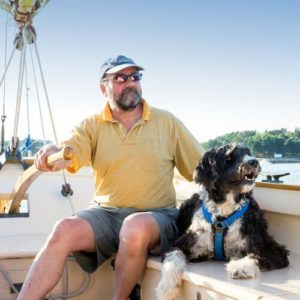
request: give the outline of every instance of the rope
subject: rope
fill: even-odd
[[[67,195],[70,207],[71,207],[72,215],[75,215],[75,212],[72,200],[72,196],[71,198],[70,194]],[[63,170],[63,172],[65,183],[66,184],[67,184],[66,181],[65,174]]]
[[[63,282],[63,295],[66,296],[68,295],[69,283],[69,272],[68,267],[66,262],[64,267]],[[67,298],[68,297],[63,297],[62,300],[66,300]],[[68,261],[68,258],[67,259]]]
[[[69,293],[68,288],[68,267],[67,262],[69,261],[73,262],[76,260],[72,257],[68,257],[64,267],[64,275],[65,277],[63,281],[63,294],[50,296],[50,297],[45,299],[50,300],[52,300],[61,298],[65,299],[75,297],[81,295],[88,287],[91,281],[91,276],[89,273],[85,273],[85,278],[80,288],[76,291]],[[15,286],[9,275],[5,269],[0,265],[0,272],[10,287],[14,292],[17,296],[19,293],[19,291]]]
[[[39,91],[37,81],[36,75],[35,66],[32,53],[32,49],[33,48],[29,47],[30,51],[30,53],[32,65],[33,72],[35,85],[37,101],[38,101],[39,112],[41,125],[43,138],[44,142],[44,146],[46,143],[46,138],[44,124],[42,115],[41,104],[39,93]]]
[[[18,295],[19,293],[18,289],[15,286],[12,281],[10,277],[4,268],[0,265],[0,273],[2,274],[6,281],[9,285],[10,287],[14,292],[15,293]]]
[[[47,298],[47,300],[53,300],[61,298],[70,298],[78,296],[82,294],[88,287],[91,281],[91,274],[87,273],[85,273],[85,277],[84,281],[81,286],[78,290],[70,293],[68,291],[66,295],[65,294],[65,293],[61,295],[54,295]],[[67,261],[75,261],[75,259],[71,257],[69,257],[68,256]]]
[[[58,144],[58,140],[54,123],[54,120],[51,107],[47,90],[43,72],[42,70],[41,63],[38,51],[37,43],[35,41],[34,46],[37,58],[39,68],[43,85],[44,90],[46,98],[49,113],[52,129],[56,144]],[[66,174],[65,176],[65,172],[63,169],[62,173],[64,184],[67,185]],[[69,201],[72,211],[73,215],[74,214],[74,210],[73,205],[71,199],[68,194],[68,197]]]
[[[21,54],[19,70],[18,87],[17,98],[16,102],[15,119],[14,123],[13,142],[12,147],[14,150],[17,146],[17,137],[19,118],[20,112],[20,108],[22,92],[23,83],[24,71],[24,65],[26,49],[26,43],[21,51]]]

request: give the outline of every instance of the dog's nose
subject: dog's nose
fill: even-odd
[[[248,161],[248,164],[253,167],[257,167],[259,163],[258,160],[254,159],[252,159]]]

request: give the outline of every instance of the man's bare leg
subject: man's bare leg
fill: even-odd
[[[115,266],[116,270],[116,279],[114,293],[114,300],[127,300],[132,289],[142,274],[145,266],[148,250],[154,248],[154,246],[158,244],[160,236],[160,231],[159,226],[155,219],[148,213],[136,213],[126,218],[122,226],[120,234],[120,243],[118,252],[116,258],[116,262]]]
[[[48,238],[45,244],[36,257],[27,275],[21,291],[17,299],[20,300],[35,300],[42,299],[53,288],[59,280],[63,272],[65,262],[68,255],[71,251],[82,250],[91,251],[95,251],[95,244],[93,231],[89,223],[75,216],[59,221]]]

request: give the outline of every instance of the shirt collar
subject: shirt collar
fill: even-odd
[[[142,120],[145,121],[149,121],[151,118],[151,109],[149,105],[146,101],[147,100],[142,99],[143,109],[142,116]],[[102,113],[102,117],[103,121],[106,121],[111,122],[115,121],[113,118],[110,107],[108,102],[107,102],[104,108]]]

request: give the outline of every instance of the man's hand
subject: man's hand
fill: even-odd
[[[37,152],[35,156],[34,163],[36,167],[39,171],[41,171],[48,172],[46,171],[54,172],[59,171],[68,167],[72,162],[72,160],[68,160],[60,159],[58,161],[54,162],[49,165],[47,162],[49,156],[53,154],[57,153],[62,150],[62,147],[58,147],[57,145],[53,144],[49,144],[44,146]]]

